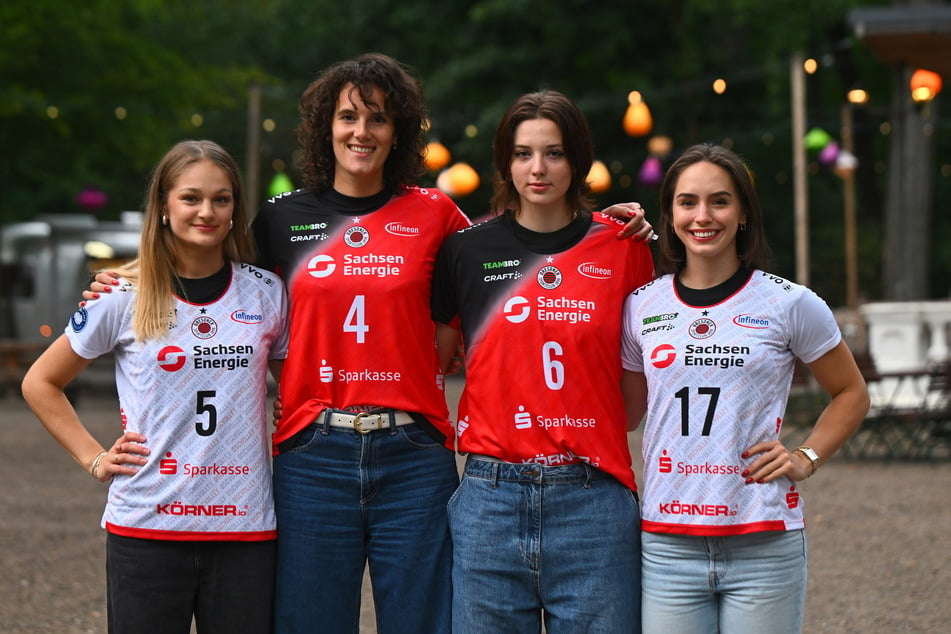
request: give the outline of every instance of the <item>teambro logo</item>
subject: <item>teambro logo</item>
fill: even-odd
[[[542,268],[537,275],[537,280],[540,286],[548,290],[551,290],[558,287],[561,283],[563,278],[560,270],[554,266],[549,265]]]
[[[193,321],[191,325],[191,331],[194,336],[200,339],[210,339],[217,333],[218,327],[216,323],[212,318],[205,316],[200,316]]]

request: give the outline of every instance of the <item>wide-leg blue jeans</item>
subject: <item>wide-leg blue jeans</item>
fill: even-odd
[[[363,573],[368,562],[379,634],[448,634],[451,627],[451,554],[446,505],[459,481],[454,453],[431,438],[422,427],[412,424],[375,431],[365,434],[316,422],[298,437],[297,444],[274,458],[274,484],[278,531],[278,555],[275,609],[275,631],[279,634],[297,633],[350,634],[358,633]]]
[[[547,634],[625,633],[640,632],[640,515],[635,493],[611,477],[585,463],[557,467],[493,462],[469,457],[461,485],[448,506],[453,543],[453,626],[455,634],[513,633],[529,634],[541,631],[543,620]]]

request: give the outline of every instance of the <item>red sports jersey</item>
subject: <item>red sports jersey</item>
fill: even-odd
[[[510,462],[555,465],[584,461],[608,473],[632,489],[636,489],[626,434],[626,417],[620,390],[621,369],[620,358],[621,312],[625,295],[654,276],[650,251],[642,241],[616,240],[619,223],[599,213],[593,219],[583,218],[552,234],[539,234],[524,229],[507,214],[456,234],[448,240],[438,262],[434,280],[433,319],[447,324],[459,314],[466,344],[466,385],[460,402],[457,429],[461,451],[492,456]]]
[[[454,444],[435,347],[435,328],[428,315],[432,273],[437,252],[446,237],[470,223],[448,196],[434,189],[410,188],[379,207],[379,196],[366,200],[370,213],[361,213],[358,199],[349,199],[331,191],[318,194],[303,189],[268,201],[255,221],[255,231],[264,266],[272,266],[283,275],[290,299],[290,344],[279,387],[284,411],[273,439],[275,446],[310,424],[327,407],[342,409],[371,405],[419,413],[445,435],[448,448]]]

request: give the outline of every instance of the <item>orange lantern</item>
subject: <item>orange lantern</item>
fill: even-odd
[[[427,168],[431,171],[438,171],[447,165],[451,157],[448,149],[436,140],[427,144],[424,156],[424,161]]]
[[[601,193],[607,191],[611,185],[611,177],[607,167],[601,160],[595,160],[592,164],[586,179],[592,192],[597,193]]]
[[[480,179],[478,173],[469,165],[460,161],[439,174],[436,184],[439,189],[451,196],[465,196],[473,192],[480,185]]]
[[[628,135],[637,137],[641,136],[645,136],[651,131],[653,122],[651,114],[638,91],[632,91],[628,97],[629,105],[624,116],[623,123],[624,130]]]
[[[913,100],[920,103],[929,101],[939,94],[942,88],[942,79],[940,75],[934,72],[923,69],[918,69],[912,75],[909,84]]]

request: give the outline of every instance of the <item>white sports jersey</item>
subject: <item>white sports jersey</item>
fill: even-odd
[[[766,484],[746,484],[741,474],[752,459],[742,459],[740,453],[754,444],[778,438],[788,398],[796,356],[808,364],[834,348],[842,337],[829,307],[809,289],[765,272],[755,270],[747,283],[729,298],[713,306],[695,307],[683,303],[677,295],[673,276],[667,275],[635,291],[625,303],[622,360],[625,369],[646,374],[648,389],[648,407],[643,439],[644,468],[642,526],[645,531],[701,535],[728,535],[770,530],[789,530],[803,527],[802,505],[796,484],[784,477]]]
[[[116,382],[123,428],[143,434],[151,451],[147,464],[134,476],[117,475],[111,483],[102,525],[114,534],[151,539],[256,541],[276,538],[271,482],[266,380],[268,359],[283,359],[287,351],[286,304],[283,284],[274,274],[233,262],[229,287],[219,299],[207,304],[191,304],[176,298],[176,323],[165,338],[136,343],[132,325],[134,291],[126,283],[118,288],[130,292],[113,292],[75,312],[65,332],[74,351],[83,358],[93,358],[112,351],[116,362]]]

